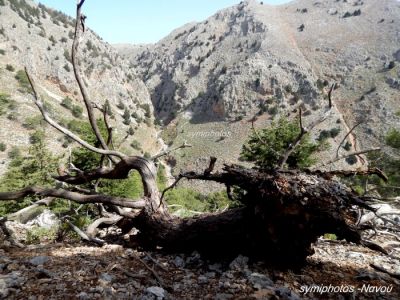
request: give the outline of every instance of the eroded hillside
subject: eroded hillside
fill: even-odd
[[[5,147],[4,151],[0,152],[0,175],[6,170],[10,150],[17,147],[24,151],[29,147],[30,134],[39,126],[40,114],[29,94],[29,87],[22,71],[25,65],[35,77],[47,106],[54,116],[64,124],[68,125],[71,120],[83,121],[86,117],[80,108],[84,107],[73,73],[71,61],[71,48],[74,35],[74,20],[61,13],[30,1],[0,1],[0,92],[2,96],[0,106],[0,121],[1,125],[0,138]],[[152,107],[148,91],[142,80],[137,77],[134,70],[109,44],[105,42],[91,30],[87,30],[81,45],[81,49],[78,60],[83,71],[92,102],[102,106],[107,99],[112,109],[111,120],[117,143],[129,152],[136,153],[155,152],[160,146],[157,142],[156,131],[153,124]],[[55,153],[66,151],[69,146],[58,132],[49,129],[47,136],[48,141]]]
[[[179,143],[183,140],[188,140],[196,146],[187,150],[176,160],[185,162],[178,166],[196,166],[205,156],[214,155],[233,162],[238,158],[242,144],[251,130],[249,119],[257,116],[256,127],[264,127],[278,114],[296,115],[300,106],[308,123],[321,114],[327,103],[327,93],[332,83],[336,83],[337,87],[334,92],[335,112],[314,134],[315,138],[331,133],[331,150],[321,155],[323,159],[333,156],[337,145],[344,137],[352,126],[361,121],[367,121],[358,127],[348,139],[348,146],[341,153],[381,145],[389,128],[399,127],[399,79],[400,3],[394,0],[338,1],[314,1],[302,0],[279,6],[271,6],[255,1],[245,1],[238,5],[220,11],[203,22],[188,24],[176,30],[155,45],[136,47],[129,53],[127,46],[122,47],[122,53],[130,59],[149,89],[157,117],[167,125],[164,135],[166,141]],[[348,162],[337,166],[346,167]]]

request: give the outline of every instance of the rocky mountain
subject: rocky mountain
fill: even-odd
[[[301,107],[305,125],[320,117],[327,105],[327,95],[330,85],[336,82],[337,86],[333,94],[334,106],[331,116],[312,133],[314,138],[327,137],[332,147],[320,155],[322,159],[332,158],[336,152],[336,147],[354,125],[364,121],[347,139],[341,154],[382,144],[383,138],[390,128],[399,128],[400,50],[400,2],[393,0],[331,0],[323,1],[299,0],[277,7],[250,0],[220,11],[203,22],[186,24],[154,45],[109,45],[89,29],[81,43],[80,61],[93,101],[99,103],[109,100],[115,116],[112,122],[116,130],[117,143],[121,143],[124,150],[133,153],[155,153],[163,144],[158,135],[169,145],[179,145],[185,140],[194,146],[169,156],[168,161],[177,173],[180,169],[203,168],[210,155],[220,157],[219,162],[237,162],[242,145],[252,130],[250,120],[254,118],[257,129],[267,126],[279,115],[296,116]],[[0,119],[1,129],[0,174],[6,169],[10,150],[15,146],[25,149],[29,147],[29,138],[39,117],[39,113],[31,100],[20,72],[26,64],[34,75],[47,104],[64,123],[78,118],[82,102],[73,75],[70,60],[70,51],[73,35],[73,20],[61,13],[29,0],[1,0],[0,5]],[[66,148],[65,141],[58,133],[51,131],[47,138],[55,153]],[[338,163],[333,167],[345,168],[361,162],[349,160]],[[163,125],[158,133],[154,123]]]
[[[0,105],[0,139],[3,144],[3,149],[0,153],[0,175],[6,170],[10,150],[15,146],[23,150],[29,148],[29,137],[37,125],[40,114],[27,91],[27,84],[21,71],[26,65],[35,77],[41,93],[54,116],[67,123],[71,120],[84,120],[84,114],[81,118],[79,112],[83,104],[73,73],[70,54],[74,32],[74,20],[61,13],[29,0],[1,0],[0,5]],[[79,59],[92,101],[98,104],[104,104],[107,99],[111,106],[114,117],[111,121],[115,131],[117,144],[123,142],[122,147],[132,153],[155,152],[160,146],[157,141],[157,134],[153,124],[152,105],[148,91],[142,80],[138,78],[133,68],[114,49],[91,30],[87,30],[80,47]],[[52,149],[56,152],[63,150],[64,139],[55,131],[49,129],[47,137]],[[135,133],[124,140],[130,127]]]
[[[400,67],[400,2],[393,0],[300,0],[277,6],[266,5],[259,1],[249,0],[218,12],[203,22],[186,24],[155,44],[135,47],[130,54],[126,45],[121,53],[129,58],[149,89],[156,117],[167,125],[164,135],[170,143],[186,139],[196,146],[185,151],[178,160],[183,159],[191,166],[198,164],[198,158],[213,155],[235,161],[240,151],[240,146],[250,131],[249,119],[256,115],[258,119],[255,124],[258,128],[269,124],[274,115],[282,114],[295,115],[301,106],[308,123],[321,114],[327,103],[327,93],[332,83],[338,83],[334,92],[335,112],[326,123],[315,132],[315,137],[327,134],[331,136],[331,151],[324,154],[325,158],[333,155],[337,145],[354,124],[364,121],[349,138],[349,146],[341,152],[352,151],[382,144],[382,138],[391,127],[400,127],[399,111]]]

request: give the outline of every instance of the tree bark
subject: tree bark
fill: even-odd
[[[232,165],[225,167],[223,172],[214,174],[201,173],[197,174],[192,172],[180,175],[184,178],[216,181],[231,186],[239,187],[248,193],[241,199],[243,207],[229,210],[218,214],[207,214],[187,219],[176,218],[165,213],[161,214],[145,208],[130,224],[141,231],[134,241],[145,247],[154,248],[158,246],[169,252],[190,252],[196,250],[206,255],[218,258],[222,257],[227,258],[242,254],[263,259],[281,267],[292,267],[304,264],[307,256],[313,254],[312,245],[324,233],[334,233],[341,239],[357,243],[362,243],[360,232],[356,226],[358,215],[353,205],[369,208],[361,199],[345,186],[334,180],[324,178],[316,174],[284,171],[269,173]]]

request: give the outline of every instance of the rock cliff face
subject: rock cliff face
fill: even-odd
[[[357,146],[354,136],[349,138],[353,148],[363,148],[382,143],[382,137],[390,127],[400,127],[398,114],[400,99],[399,93],[400,61],[400,2],[393,0],[342,0],[321,1],[301,0],[278,6],[271,6],[255,1],[246,1],[217,13],[203,22],[188,24],[176,30],[156,44],[133,49],[130,56],[126,44],[122,53],[130,59],[149,89],[156,116],[180,137],[191,140],[189,133],[220,130],[221,126],[232,135],[213,146],[207,146],[206,138],[197,136],[193,143],[206,148],[203,153],[221,154],[226,158],[237,157],[241,145],[249,131],[247,120],[256,114],[259,118],[256,126],[265,126],[276,114],[294,114],[301,106],[308,122],[320,114],[322,109],[327,103],[327,91],[332,83],[338,83],[334,93],[335,113],[316,135],[322,131],[339,130],[339,134],[332,139],[332,145],[337,144],[355,123],[366,120],[355,132],[359,141]],[[194,148],[186,154],[197,157]]]
[[[5,0],[0,2],[0,93],[7,96],[8,100],[0,103],[1,109],[0,122],[1,126],[0,139],[6,146],[6,150],[0,153],[0,159],[3,163],[0,168],[0,173],[4,172],[7,160],[7,153],[14,145],[23,149],[29,146],[29,132],[22,126],[40,114],[20,80],[16,79],[19,70],[27,66],[35,77],[45,101],[54,109],[54,115],[61,119],[70,120],[74,118],[71,111],[60,105],[64,98],[69,97],[72,101],[71,105],[83,107],[83,102],[73,75],[73,70],[70,57],[72,41],[74,34],[74,20],[61,13],[29,0]],[[115,117],[112,121],[118,142],[122,140],[130,126],[135,130],[135,136],[131,136],[122,145],[130,151],[136,151],[129,146],[133,138],[142,140],[142,151],[154,151],[159,146],[156,142],[156,133],[151,116],[152,106],[148,91],[142,80],[137,77],[133,68],[116,52],[112,46],[105,42],[91,30],[87,30],[80,47],[79,59],[93,103],[103,104],[105,100],[109,101]],[[55,151],[61,150],[62,139],[57,140],[58,134],[52,131],[48,135],[48,140]],[[126,108],[131,116],[122,117]]]

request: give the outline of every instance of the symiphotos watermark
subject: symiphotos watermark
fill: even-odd
[[[368,284],[363,284],[362,286],[346,285],[333,285],[318,285],[304,286],[306,285],[300,287],[300,292],[305,295],[309,293],[327,294],[330,293],[352,293],[356,292],[363,293],[380,293],[378,294],[387,293],[391,293],[393,289],[393,285],[385,285],[379,286]]]
[[[215,138],[222,137],[231,137],[232,133],[229,131],[214,131],[210,130],[212,131],[199,131],[189,132],[188,135],[189,137],[196,138],[194,137],[201,138],[206,138],[210,137],[212,138],[217,137]]]

